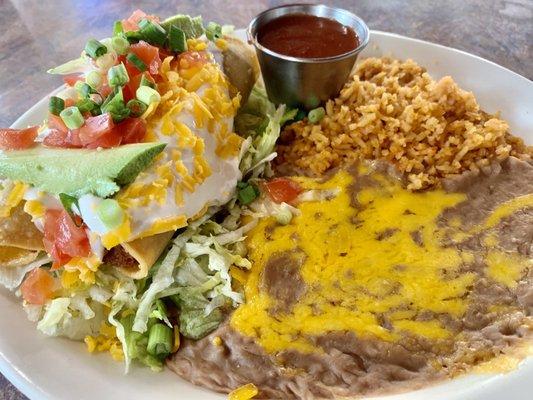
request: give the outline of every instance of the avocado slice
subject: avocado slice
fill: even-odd
[[[156,156],[164,149],[165,144],[159,143],[130,144],[108,149],[73,149],[51,148],[40,146],[31,149],[0,152],[0,177],[23,182],[34,186],[45,192],[56,194],[64,193],[77,197],[89,193],[105,198],[110,196],[119,190],[121,186],[131,183],[141,171],[148,167]]]
[[[183,31],[187,39],[192,39],[200,37],[204,32],[204,30],[201,16],[191,17],[188,15],[179,14],[168,18],[159,24],[168,32],[169,32],[171,26],[175,26]]]

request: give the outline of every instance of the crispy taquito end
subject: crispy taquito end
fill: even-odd
[[[224,72],[228,78],[231,84],[236,91],[230,95],[235,96],[237,92],[241,94],[241,104],[245,104],[252,89],[259,76],[259,64],[256,56],[251,46],[236,38],[229,36],[225,36],[226,47],[222,52],[223,58],[222,63]]]
[[[104,257],[104,262],[114,266],[127,276],[136,279],[141,279],[146,277],[150,269],[154,264],[165,249],[173,235],[173,232],[165,232],[156,235],[138,239],[131,242],[122,244],[111,249]]]

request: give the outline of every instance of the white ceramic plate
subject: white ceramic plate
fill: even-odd
[[[0,295],[0,371],[31,399],[153,399],[220,400],[226,397],[194,386],[168,371],[153,374],[148,368],[134,368],[128,375],[124,375],[122,364],[113,362],[108,355],[91,355],[85,351],[85,345],[64,339],[46,337],[37,332],[34,325],[27,320],[19,299],[4,290]],[[377,56],[388,55],[400,58],[411,58],[425,67],[435,79],[450,74],[461,87],[474,92],[482,108],[491,113],[500,111],[502,117],[509,122],[513,133],[524,138],[529,143],[533,143],[533,82],[493,63],[467,53],[426,42],[383,32],[372,31],[369,45],[362,56]],[[522,363],[519,369],[504,375],[472,375],[414,392],[387,397],[391,400],[437,399],[450,400],[498,400],[503,398],[517,400],[531,399],[533,388],[533,357]],[[41,123],[46,116],[48,99],[43,99],[17,120],[12,127],[19,128]],[[237,35],[244,38],[242,29]]]

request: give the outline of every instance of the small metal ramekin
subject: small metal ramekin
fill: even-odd
[[[369,40],[369,29],[363,20],[354,14],[343,9],[323,5],[303,4],[274,7],[263,12],[250,22],[247,31],[248,41],[255,46],[258,58],[269,99],[276,104],[286,104],[291,107],[302,106],[308,109],[315,108],[321,103],[337,95],[349,77],[358,55],[365,47]],[[258,30],[271,20],[290,14],[306,14],[333,19],[344,25],[353,28],[359,39],[359,46],[351,51],[337,56],[318,58],[302,58],[283,55],[275,52],[261,45],[257,39]]]

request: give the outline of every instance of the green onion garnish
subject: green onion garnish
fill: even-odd
[[[147,107],[147,105],[139,100],[133,99],[129,101],[128,102],[126,106],[130,111],[130,115],[134,117],[138,117],[142,115],[146,111]]]
[[[167,35],[165,30],[157,23],[146,19],[144,19],[139,22],[140,31],[141,35],[145,40],[151,44],[162,47],[165,43]]]
[[[117,228],[122,224],[124,220],[125,214],[123,210],[117,201],[113,199],[105,199],[98,205],[96,209],[96,213],[102,222],[107,228],[111,230]]]
[[[307,115],[305,111],[299,108],[294,118],[294,121],[300,121],[304,119]]]
[[[187,51],[187,39],[184,31],[173,25],[169,28],[169,47],[172,52],[182,52]]]
[[[218,24],[214,22],[209,22],[205,30],[205,34],[208,39],[208,40],[213,41],[222,37],[222,27]]]
[[[152,104],[151,103],[160,101],[161,97],[159,93],[154,89],[148,86],[141,86],[137,89],[136,94],[136,98],[142,102],[148,105]]]
[[[143,74],[141,78],[140,85],[141,86],[147,86],[155,89],[155,83],[150,79],[146,77],[146,74]]]
[[[103,102],[102,96],[98,93],[94,93],[90,95],[89,98],[91,100],[98,105],[101,105]]]
[[[84,82],[80,81],[77,81],[75,85],[76,91],[77,89],[78,95],[82,98],[88,98],[90,94],[94,93],[94,91],[91,87],[91,86]]]
[[[59,193],[59,199],[63,207],[71,217],[75,221],[76,221],[73,206],[78,207],[78,202],[77,198],[74,197],[64,193]]]
[[[159,358],[164,358],[171,353],[172,348],[173,344],[173,330],[165,324],[159,323],[155,323],[150,329],[148,339],[147,350],[150,354]]]
[[[83,125],[85,121],[83,116],[80,112],[78,108],[74,106],[66,108],[60,112],[60,116],[66,126],[70,129],[75,129],[79,128]]]
[[[98,106],[96,103],[89,99],[82,99],[76,103],[76,106],[82,114],[86,112],[90,112]]]
[[[116,36],[117,36],[124,32],[122,22],[119,20],[118,20],[114,22],[113,29],[113,35]]]
[[[114,95],[110,95],[104,102],[101,107],[101,113],[109,113],[112,117],[114,122],[117,123],[123,120],[129,116],[130,111],[124,103],[122,90],[118,87]]]
[[[123,36],[122,35],[120,36],[116,36],[111,39],[111,45],[117,54],[121,55],[126,54],[130,46],[130,42]]]
[[[244,205],[250,204],[252,202],[259,196],[259,192],[258,188],[253,185],[249,183],[243,182],[239,182],[237,186],[239,190],[238,191],[238,199],[241,204]]]
[[[55,115],[59,115],[61,111],[65,108],[65,103],[63,99],[55,96],[51,96],[49,102],[49,111],[50,113]]]
[[[91,88],[96,89],[102,84],[102,75],[97,71],[92,71],[87,74],[85,81]]]
[[[146,65],[137,55],[133,53],[129,53],[126,58],[129,62],[133,64],[139,71],[143,72],[147,70],[147,66]]]
[[[113,87],[122,86],[129,82],[129,77],[126,69],[123,63],[118,64],[120,65],[116,65],[110,68],[107,75],[109,85]]]
[[[325,114],[325,110],[323,107],[319,107],[309,111],[308,115],[308,119],[311,124],[315,124],[321,121],[324,117],[326,113]]]
[[[107,53],[107,49],[105,45],[98,41],[94,39],[90,39],[86,44],[85,48],[85,52],[92,58],[95,59]]]
[[[124,36],[130,44],[132,43],[136,43],[143,39],[143,37],[140,31],[126,31],[128,32],[124,32]]]

